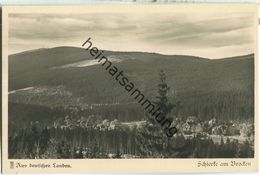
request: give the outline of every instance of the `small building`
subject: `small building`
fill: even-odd
[[[190,124],[186,123],[184,123],[181,128],[182,132],[185,134],[191,134],[191,128]]]
[[[199,122],[195,127],[195,133],[199,133],[203,132],[203,128],[201,124]]]

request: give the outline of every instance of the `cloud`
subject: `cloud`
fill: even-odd
[[[227,12],[220,11],[218,15],[212,12],[203,13],[199,13],[188,15],[184,13],[156,13],[152,14],[136,13],[126,13],[116,14],[112,13],[58,14],[9,14],[9,49],[11,53],[42,47],[52,47],[64,45],[80,46],[82,42],[89,37],[101,48],[108,50],[131,51],[137,51],[158,52],[164,54],[187,54],[215,58],[230,56],[234,56],[239,53],[244,54],[252,53],[254,48],[254,28],[253,13]],[[215,51],[217,50],[222,51],[221,53]],[[240,46],[245,46],[242,50]]]

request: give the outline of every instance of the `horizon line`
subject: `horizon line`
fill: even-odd
[[[215,58],[208,58],[196,55],[184,54],[168,54],[156,52],[138,51],[137,50],[133,51],[124,51],[108,50],[102,49],[102,51],[109,52],[123,52],[132,53],[136,52],[137,53],[141,53],[156,54],[166,56],[184,56],[195,57],[203,59],[214,60],[225,59],[237,57],[247,56],[251,55],[255,55],[255,53],[250,53],[241,55],[237,55],[225,57]],[[81,47],[71,46],[58,46],[54,47],[49,47],[43,48],[45,47],[33,49],[23,51],[10,54],[7,55],[10,56],[22,54],[33,52],[44,50],[51,49],[62,48],[62,47],[66,48],[66,47],[70,48],[74,48],[81,49],[85,50],[85,49]]]

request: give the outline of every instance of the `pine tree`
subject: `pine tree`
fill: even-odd
[[[113,158],[115,158],[120,159],[121,157],[120,149],[118,147],[115,155]]]
[[[211,137],[208,141],[209,142],[207,150],[206,158],[212,158],[213,157],[214,147],[214,143]]]
[[[71,158],[70,149],[68,144],[63,140],[62,140],[60,144],[58,144],[57,148],[57,152],[58,156],[56,157],[60,158],[65,159]]]
[[[169,117],[169,115],[174,107],[175,107],[175,105],[169,102],[167,95],[168,91],[169,93],[170,88],[166,82],[166,74],[161,70],[159,74],[160,77],[160,81],[158,85],[157,84],[158,90],[158,94],[156,97],[156,101],[153,103],[157,104],[155,105],[160,108],[160,113],[162,114],[158,115],[161,117],[156,117],[157,122],[159,122],[163,128],[163,129],[167,129],[165,128],[169,127],[173,120],[173,118]]]
[[[156,106],[160,108],[160,115],[156,115],[159,117],[155,117],[150,114],[146,113],[146,117],[147,121],[146,125],[137,131],[136,136],[136,142],[138,150],[141,155],[145,157],[165,157],[165,156],[169,157],[171,153],[172,149],[172,144],[169,143],[169,139],[166,135],[166,131],[170,126],[173,119],[172,119],[168,116],[173,108],[174,106],[173,104],[169,102],[167,95],[168,92],[170,88],[169,87],[166,82],[166,76],[164,72],[160,70],[160,81],[157,87],[158,87],[158,95],[156,96],[156,100],[154,103]]]
[[[75,154],[75,158],[78,159],[82,159],[83,157],[83,149],[81,145],[79,148],[74,151],[77,151],[73,154]]]
[[[243,144],[239,144],[238,149],[236,155],[237,158],[249,158],[253,157],[253,152],[251,148],[250,149],[250,145],[247,139]]]
[[[97,140],[95,139],[93,144],[91,154],[91,158],[100,158],[98,157],[99,155],[99,146]]]

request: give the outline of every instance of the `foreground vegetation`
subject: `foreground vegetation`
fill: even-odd
[[[85,127],[78,125],[73,126],[57,125],[46,128],[41,128],[39,123],[32,123],[25,129],[18,130],[15,134],[9,137],[9,158],[27,158],[31,159],[38,158],[249,158],[254,156],[253,147],[254,141],[249,139],[249,136],[242,142],[236,139],[225,139],[223,134],[220,142],[216,142],[208,135],[197,133],[193,133],[191,137],[186,137],[181,131],[172,138],[168,138],[161,133],[158,127],[153,126],[149,123],[145,122],[142,125],[134,127],[128,127],[116,121],[106,121],[98,124],[90,123],[86,123]]]

